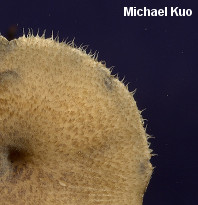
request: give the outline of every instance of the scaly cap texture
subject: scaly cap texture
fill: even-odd
[[[142,204],[143,195],[151,176],[152,168],[150,163],[151,151],[148,146],[147,135],[143,126],[143,120],[134,100],[133,96],[119,79],[112,76],[110,70],[103,64],[80,48],[75,48],[74,44],[60,43],[54,40],[29,34],[8,42],[4,37],[0,36],[0,176],[1,204],[9,205],[13,204],[18,205],[27,204],[60,205],[138,205]]]

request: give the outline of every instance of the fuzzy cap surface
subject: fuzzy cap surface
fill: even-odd
[[[143,195],[152,174],[152,167],[150,163],[151,151],[148,146],[147,135],[143,126],[143,120],[135,102],[133,95],[119,79],[111,75],[110,70],[103,64],[80,48],[76,48],[72,44],[60,43],[52,39],[46,39],[42,37],[29,35],[8,42],[4,37],[0,36],[0,176],[1,204],[30,205],[36,204],[51,205],[138,205],[142,204]]]

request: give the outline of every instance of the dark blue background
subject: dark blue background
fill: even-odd
[[[8,31],[11,25],[17,25],[16,38],[22,34],[22,27],[27,32],[27,28],[33,28],[36,34],[38,27],[42,33],[47,28],[46,35],[49,38],[53,29],[55,36],[59,30],[60,40],[66,39],[71,40],[75,37],[75,41],[78,46],[82,43],[94,51],[99,51],[99,60],[105,60],[108,67],[115,66],[113,73],[118,73],[121,79],[125,76],[126,82],[130,82],[129,87],[131,91],[138,88],[135,96],[139,109],[147,108],[143,113],[143,117],[147,119],[147,132],[156,138],[150,140],[151,147],[158,156],[152,158],[152,163],[156,167],[144,198],[144,205],[194,205],[198,204],[198,181],[197,177],[198,169],[198,138],[197,129],[198,99],[197,95],[198,87],[198,63],[197,59],[198,31],[198,6],[195,1],[173,1],[157,0],[153,1],[147,0],[143,1],[123,0],[74,0],[70,1],[62,0],[53,0],[43,1],[35,0],[33,1],[7,1],[1,2],[0,9],[0,32],[4,35],[8,35]],[[178,6],[185,9],[189,8],[193,10],[193,15],[190,17],[123,17],[123,6],[135,6],[139,8],[146,6],[149,8],[161,8],[173,6]]]

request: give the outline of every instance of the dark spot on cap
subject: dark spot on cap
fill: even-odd
[[[1,83],[15,79],[18,79],[19,77],[18,73],[16,71],[10,70],[6,70],[8,71],[4,71],[0,73],[0,83]]]
[[[142,162],[141,162],[139,166],[139,170],[140,174],[143,174],[141,175],[145,174],[145,172],[147,168],[146,164]]]
[[[24,162],[24,161],[27,156],[27,155],[26,151],[22,149],[18,149],[15,147],[9,147],[8,150],[8,161],[10,161],[12,163],[17,163]]]
[[[0,91],[3,92],[7,91],[10,88],[14,85],[14,86],[19,82],[21,81],[19,81],[20,77],[19,74],[15,71],[11,70],[7,70],[7,71],[0,72]]]
[[[108,90],[112,90],[113,88],[113,83],[111,77],[107,76],[109,77],[107,77],[104,79],[104,83],[106,87]]]

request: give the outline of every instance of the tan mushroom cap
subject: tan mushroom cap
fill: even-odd
[[[132,95],[128,90],[125,85],[112,75],[109,69],[103,64],[80,48],[64,43],[60,43],[52,39],[47,39],[43,37],[28,35],[8,42],[4,37],[0,36],[0,200],[2,205],[36,205],[63,205],[138,205],[142,204],[144,192],[152,175],[152,167],[150,163],[151,153],[147,140],[148,136],[143,126],[143,120]]]

